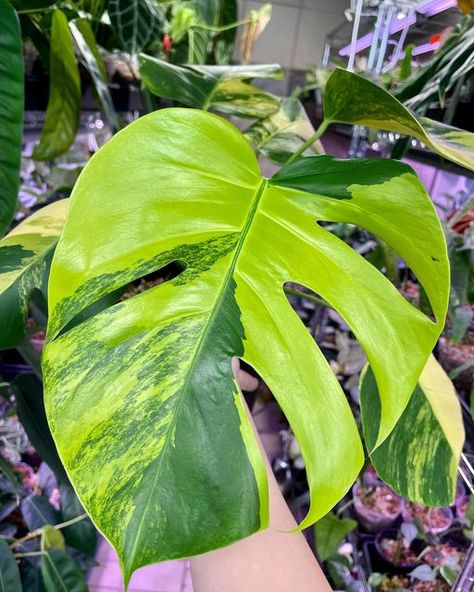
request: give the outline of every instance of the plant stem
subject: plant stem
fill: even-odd
[[[285,165],[288,165],[300,156],[315,142],[321,137],[327,128],[330,122],[326,120],[323,120],[318,128],[315,132],[295,153],[286,161]]]
[[[37,551],[39,552],[35,552],[19,553],[14,555],[15,558],[34,557],[37,556],[42,556],[46,555],[46,553],[41,551]]]
[[[302,298],[304,298],[317,304],[326,307],[331,308],[331,306],[323,299],[315,295],[311,294],[292,288],[288,287],[284,287],[284,292],[287,294],[296,296]]]
[[[42,529],[37,529],[23,537],[15,541],[11,544],[11,548],[14,548],[22,544],[22,543],[37,537],[42,534]],[[83,514],[62,523],[56,525],[52,525],[55,529],[59,530],[65,528],[78,522],[88,517],[88,513],[83,513]]]
[[[215,26],[209,25],[202,23],[197,23],[192,26],[195,28],[200,28],[209,31],[218,33],[233,29],[244,25],[253,23],[251,19],[247,19],[240,21],[223,26]]]

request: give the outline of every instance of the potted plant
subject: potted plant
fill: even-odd
[[[428,507],[412,503],[404,500],[402,507],[402,514],[405,521],[415,521],[421,524],[425,532],[436,535],[444,532],[449,529],[453,521],[453,513],[450,507]]]
[[[400,514],[402,506],[401,498],[388,486],[382,483],[364,487],[357,483],[352,488],[354,507],[359,523],[369,532],[378,532],[386,529],[392,525],[398,518]]]

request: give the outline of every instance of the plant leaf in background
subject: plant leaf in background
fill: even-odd
[[[337,68],[328,79],[324,93],[324,118],[326,124],[336,122],[363,125],[374,128],[387,130],[415,137],[441,155],[469,169],[474,171],[474,134],[424,118],[418,119],[395,98],[391,94],[372,82],[346,70]]]
[[[109,0],[107,7],[112,27],[116,37],[122,48],[130,54],[134,60],[145,46],[151,41],[157,27],[161,26],[161,10],[156,2],[152,0]]]
[[[55,3],[54,0],[14,0],[11,2],[19,14],[20,13],[37,12],[43,9],[47,8],[51,6]]]
[[[52,24],[50,54],[50,87],[48,105],[44,124],[39,143],[34,149],[33,158],[37,160],[49,160],[65,152],[71,145],[75,137],[79,122],[81,99],[81,87],[78,67],[67,18],[61,10],[54,10],[52,18]]]
[[[15,397],[18,416],[28,435],[29,440],[38,452],[41,457],[53,472],[60,485],[69,483],[66,473],[57,452],[56,446],[50,432],[45,413],[43,389],[41,381],[34,375],[23,374],[16,377],[13,386],[13,390]]]
[[[48,549],[56,549],[61,551],[65,551],[65,541],[61,531],[55,528],[51,524],[47,524],[42,527],[41,542],[41,549],[43,552]]]
[[[296,97],[291,97],[282,101],[278,110],[267,118],[259,120],[245,131],[244,135],[254,146],[258,154],[277,164],[283,165],[300,146],[314,134],[314,130],[300,101]],[[321,144],[317,141],[307,152],[324,152]]]
[[[63,200],[54,203],[33,214],[20,224],[10,233],[0,241],[0,349],[8,349],[18,344],[24,337],[29,298],[34,289],[39,289],[46,293],[47,271],[52,253],[62,230],[66,213],[67,200]]]
[[[33,531],[39,529],[48,524],[51,525],[58,524],[61,519],[61,515],[51,504],[46,496],[32,494],[22,500],[21,507],[23,517],[30,531]]]
[[[0,592],[21,592],[22,588],[18,566],[10,548],[6,541],[2,538],[0,538]]]
[[[427,106],[438,99],[443,106],[446,92],[455,87],[457,81],[474,70],[474,13],[472,12],[464,17],[457,25],[449,37],[434,54],[430,61],[421,69],[417,70],[402,86],[394,91],[395,97],[409,107],[417,110]]]
[[[50,549],[46,551],[41,563],[41,574],[46,592],[66,592],[88,592],[88,588],[83,574],[73,559],[64,552],[56,549]]]
[[[254,44],[263,32],[271,19],[272,11],[272,4],[267,3],[257,10],[254,9],[250,10],[248,17],[250,21],[243,29],[241,41],[241,55],[243,64],[247,64],[250,62]]]
[[[430,356],[411,398],[397,425],[385,441],[370,456],[380,477],[401,495],[424,505],[447,506],[453,503],[456,486],[457,468],[464,440],[464,430],[460,405],[453,385],[435,358]],[[361,378],[360,398],[364,436],[369,449],[373,449],[380,417],[380,400],[376,383],[370,366]]]
[[[237,28],[230,28],[229,30],[223,31],[216,36],[213,41],[215,58],[216,64],[223,65],[229,64],[232,58],[232,53],[237,34]],[[220,0],[221,7],[219,21],[219,27],[225,27],[237,22],[238,16],[237,4],[236,0]]]
[[[0,0],[0,21],[1,25],[0,46],[0,188],[0,238],[5,232],[9,226],[15,212],[20,178],[20,167],[22,144],[23,122],[24,83],[22,39],[17,15],[11,4],[6,0]]]
[[[85,518],[63,529],[64,535],[68,544],[88,555],[93,557],[97,544],[97,532],[94,525],[89,518]],[[60,485],[60,490],[61,510],[64,521],[71,520],[81,515],[85,512],[74,490],[68,482],[67,484]]]
[[[111,96],[108,85],[107,75],[103,61],[96,44],[94,33],[88,20],[84,19],[69,22],[69,27],[83,57],[86,62],[106,119],[109,126],[112,132],[116,132],[120,127],[119,120]]]
[[[443,324],[448,295],[448,267],[443,233],[428,195],[408,165],[381,159],[342,161],[325,156],[300,158],[269,180],[263,178],[250,145],[237,129],[219,117],[193,109],[163,109],[138,120],[112,138],[89,162],[75,187],[65,228],[56,250],[50,278],[48,342],[42,355],[48,420],[62,460],[86,510],[119,552],[126,582],[137,567],[165,559],[188,556],[226,545],[267,525],[268,507],[265,469],[231,369],[232,356],[238,356],[256,368],[278,400],[293,429],[305,458],[312,501],[311,509],[302,526],[309,525],[328,512],[350,487],[363,464],[363,449],[347,400],[327,361],[288,302],[282,286],[291,280],[318,292],[345,318],[365,348],[383,392],[383,423],[380,432],[385,438],[402,412]],[[424,284],[437,318],[436,324],[410,305],[384,276],[345,243],[316,223],[320,220],[361,224],[394,246]],[[70,323],[83,309],[114,290],[173,261],[181,261],[187,266],[177,277],[103,311],[69,330]],[[140,193],[140,201],[130,208],[130,188]]]
[[[346,518],[339,518],[336,514],[329,512],[316,523],[314,529],[316,547],[319,559],[323,562],[330,558],[337,550],[344,538],[357,527],[357,521]]]
[[[211,45],[211,40],[213,35],[210,30],[203,27],[195,27],[190,30],[191,35],[188,35],[188,41],[190,48],[188,55],[188,62],[191,64],[206,64],[207,58]],[[219,23],[221,11],[221,7],[223,0],[191,0],[190,5],[194,8],[198,22],[211,27],[216,27]]]
[[[210,109],[229,115],[256,118],[266,117],[277,110],[280,102],[278,98],[250,84],[249,81],[258,78],[270,78],[277,79],[282,77],[281,67],[277,65],[247,66],[179,66],[142,54],[140,58],[140,73],[144,84],[149,91],[161,97],[174,100],[184,105],[206,110]]]

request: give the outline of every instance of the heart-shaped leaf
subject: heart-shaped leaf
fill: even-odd
[[[266,117],[278,110],[280,103],[278,98],[250,84],[249,81],[258,78],[282,78],[281,66],[275,65],[249,66],[179,66],[142,54],[140,58],[140,72],[144,85],[153,93],[164,98],[175,100],[184,105],[202,109],[210,109],[221,113],[243,117],[258,118]]]
[[[67,199],[54,203],[33,214],[19,225],[9,234],[0,241],[0,349],[8,349],[19,343],[24,335],[24,330],[28,309],[28,303],[33,289],[39,289],[46,293],[47,272],[53,251],[63,227],[66,211]]]
[[[327,124],[334,122],[356,124],[396,132],[417,138],[439,154],[474,171],[474,134],[425,118],[418,118],[409,111],[391,94],[370,81],[346,70],[338,68],[332,73],[327,82],[324,93],[324,117]]]
[[[456,488],[457,468],[464,441],[464,429],[460,404],[452,383],[434,357],[430,356],[412,396],[397,425],[385,441],[372,453],[371,458],[380,477],[400,494],[415,502],[426,505],[447,506],[453,503]],[[369,367],[361,380],[360,397],[364,435],[368,448],[372,449],[374,445],[380,418],[380,402],[377,386],[372,372]]]
[[[78,66],[74,51],[72,36],[69,29],[67,17],[61,10],[54,10],[52,17],[50,52],[50,83],[48,104],[44,126],[41,135],[39,144],[34,147],[33,158],[40,160],[46,160],[51,159],[65,152],[71,145],[75,137],[79,122],[81,99],[81,87]]]
[[[15,211],[20,178],[19,174],[22,144],[23,120],[23,96],[24,92],[23,75],[23,62],[21,34],[17,17],[14,9],[7,0],[0,0],[0,21],[1,25],[0,46],[0,191],[0,238],[7,230]]]
[[[198,110],[168,109],[145,116],[116,135],[89,162],[74,189],[67,221],[55,254],[50,277],[48,342],[44,351],[45,404],[54,439],[83,506],[119,552],[127,581],[137,567],[164,559],[189,556],[230,543],[268,525],[268,506],[265,470],[231,370],[231,358],[237,355],[256,368],[274,393],[291,424],[305,459],[313,504],[302,526],[307,526],[326,513],[351,485],[364,462],[361,442],[347,400],[324,357],[285,297],[284,282],[293,281],[316,291],[345,318],[362,344],[376,375],[383,407],[377,443],[386,438],[402,413],[442,327],[447,304],[449,276],[444,235],[429,196],[409,166],[384,159],[344,161],[322,156],[299,158],[269,180],[262,177],[254,153],[240,132],[221,118]],[[360,223],[396,249],[422,282],[437,318],[434,322],[410,305],[384,276],[349,246],[319,225],[321,221]],[[174,261],[185,265],[178,277],[117,304],[69,330],[67,326],[82,310],[111,291]]]

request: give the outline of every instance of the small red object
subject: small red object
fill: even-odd
[[[162,47],[164,52],[166,53],[170,53],[172,49],[172,42],[171,38],[168,34],[164,34],[162,40]]]
[[[435,44],[441,41],[441,35],[439,34],[435,34],[431,36],[429,40],[429,44]]]

